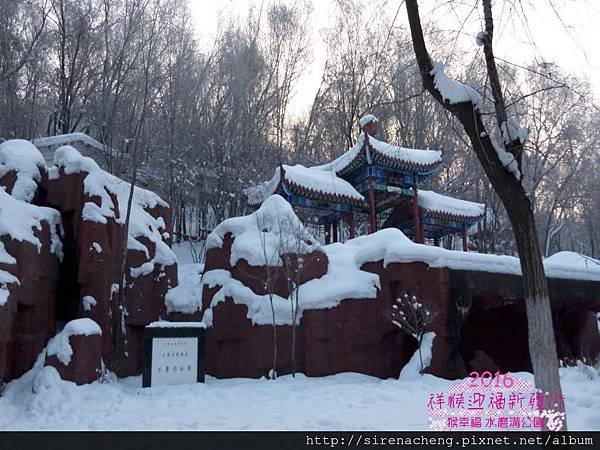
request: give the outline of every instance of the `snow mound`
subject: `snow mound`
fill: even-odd
[[[224,221],[216,227],[209,235],[206,242],[206,250],[213,248],[222,248],[225,235],[231,233],[234,239],[230,259],[231,265],[235,265],[240,259],[244,259],[252,266],[283,266],[280,256],[286,253],[309,253],[319,248],[318,241],[308,232],[287,201],[278,195],[272,195],[265,200],[258,210],[247,216],[231,218]]]
[[[393,263],[423,262],[431,267],[438,268],[443,267],[456,270],[466,270],[521,275],[520,260],[511,256],[486,254],[448,250],[443,248],[414,243],[399,230],[394,228],[388,228],[366,236],[362,236],[346,242],[346,245],[358,247],[356,257],[360,264],[370,262],[383,261],[384,266]],[[544,263],[546,276],[553,278],[558,278],[600,281],[600,266],[592,265],[586,266],[574,266],[559,258],[555,261],[549,258]]]
[[[558,252],[545,259],[545,263],[568,265],[575,267],[583,268],[587,269],[587,268],[600,270],[600,260],[595,259],[585,255],[574,252],[566,251],[561,251],[563,252]]]
[[[203,285],[202,280],[203,264],[187,264],[178,266],[178,275],[179,283],[176,287],[170,288],[165,296],[165,303],[168,313],[173,312],[180,312],[186,314],[193,314],[201,309],[202,301],[202,295]]]
[[[444,66],[442,63],[432,60],[432,64],[433,68],[430,74],[434,76],[434,83],[436,88],[442,97],[444,101],[448,101],[451,104],[466,102],[472,103],[474,107],[481,111],[482,110],[483,102],[481,95],[476,90],[470,86],[459,82],[452,79],[447,76],[444,70]]]
[[[32,202],[42,176],[46,171],[46,165],[43,157],[39,150],[29,141],[17,139],[18,140],[9,140],[0,144],[0,178],[12,171],[16,172],[16,181],[12,190],[11,195],[15,198],[27,202]]]
[[[47,356],[56,356],[63,365],[67,366],[70,364],[73,351],[69,341],[69,337],[77,335],[89,336],[94,335],[103,335],[100,327],[94,320],[87,318],[82,318],[68,322],[62,331],[52,338],[48,343],[46,349]]]
[[[409,361],[402,369],[399,378],[400,380],[409,381],[418,379],[422,376],[421,367],[421,360],[419,356],[419,350],[417,349]],[[423,370],[431,365],[433,342],[436,336],[436,332],[428,332],[423,335],[421,347],[421,356],[423,363]]]
[[[120,224],[125,224],[126,214],[131,184],[120,179],[102,170],[94,160],[83,156],[74,148],[70,146],[62,146],[56,150],[54,158],[54,166],[49,169],[50,178],[57,178],[60,168],[67,175],[86,171],[87,175],[84,180],[84,192],[88,195],[99,199],[99,204],[92,202],[86,202],[82,212],[82,220],[106,224],[109,218]],[[155,244],[156,249],[154,258],[139,267],[130,269],[130,273],[133,278],[150,274],[156,265],[168,266],[176,263],[176,257],[170,248],[163,240],[162,236],[166,229],[166,225],[162,217],[155,218],[147,211],[157,207],[168,207],[169,205],[153,192],[135,186],[132,202],[131,215],[128,232],[128,249],[141,251],[150,259],[150,251],[138,238],[146,238]],[[118,205],[114,204],[111,195],[117,197]],[[121,215],[116,214],[117,208]]]
[[[214,229],[207,241],[207,249],[222,247],[224,235],[231,232],[234,238],[231,254],[231,266],[242,258],[254,266],[282,266],[280,255],[287,253],[297,253],[306,254],[316,250],[324,251],[328,259],[328,269],[326,275],[306,282],[299,286],[299,302],[298,321],[301,320],[303,310],[333,308],[346,298],[356,298],[375,299],[380,286],[379,275],[360,270],[362,258],[357,253],[358,248],[339,243],[321,247],[312,236],[306,231],[289,204],[282,197],[275,195],[268,198],[256,212],[248,216],[228,219]],[[272,323],[272,315],[269,295],[258,295],[240,281],[234,278],[228,270],[216,269],[203,273],[202,286],[219,287],[202,319],[209,327],[212,323],[212,308],[229,297],[236,303],[246,305],[248,309],[247,317],[255,324],[263,325]],[[276,323],[280,325],[292,324],[291,308],[288,299],[273,295],[273,303]],[[185,301],[182,292],[176,288],[171,291],[168,300],[168,308],[194,309],[195,305]],[[174,298],[179,292],[179,299]]]
[[[62,259],[62,245],[60,237],[62,233],[62,223],[60,213],[52,208],[42,207],[30,204],[20,200],[6,193],[4,189],[0,187],[0,236],[6,235],[11,239],[17,241],[25,241],[30,243],[36,247],[40,253],[42,247],[42,243],[39,238],[35,236],[34,230],[42,230],[42,223],[45,222],[49,225],[51,240],[50,245],[50,251]],[[0,259],[6,252],[3,245],[0,251]]]

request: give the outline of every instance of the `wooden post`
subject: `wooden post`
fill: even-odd
[[[377,231],[376,208],[375,200],[374,181],[372,175],[369,179],[369,193],[370,215],[370,233],[374,233]]]
[[[424,239],[421,226],[421,222],[419,209],[418,204],[418,188],[416,182],[413,186],[414,195],[412,200],[413,204],[414,229],[415,242],[419,243],[423,243]]]
[[[339,221],[335,220],[332,225],[332,241],[333,243],[337,243],[338,241],[338,222]]]
[[[355,221],[354,212],[351,212],[348,217],[349,231],[349,235],[350,239],[353,239],[354,238],[356,233],[355,226]]]
[[[463,229],[461,232],[462,238],[463,247],[463,251],[468,252],[468,240],[467,229]]]

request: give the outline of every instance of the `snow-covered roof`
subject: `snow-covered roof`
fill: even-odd
[[[82,132],[71,133],[58,135],[39,138],[34,139],[32,142],[37,148],[54,147],[77,143],[81,143],[100,150],[104,149],[103,145],[95,139]]]
[[[334,201],[357,203],[362,203],[365,199],[350,183],[337,176],[334,171],[323,167],[306,167],[302,165],[289,166],[284,165],[275,169],[275,173],[271,180],[256,186],[249,188],[244,191],[250,204],[256,205],[261,203],[267,198],[275,193],[281,181],[281,175],[283,174],[284,180],[290,188],[306,196],[320,198],[328,198]]]
[[[430,169],[441,163],[442,159],[441,151],[433,150],[426,150],[405,148],[380,141],[370,136],[368,139],[369,146],[375,151],[375,158],[377,153],[381,154],[385,158],[393,161],[398,164],[407,168],[420,169]]]
[[[381,164],[407,170],[422,171],[432,170],[442,162],[442,151],[432,150],[411,149],[393,145],[376,139],[371,136],[367,136],[363,131],[360,135],[355,145],[350,149],[332,162],[314,167],[323,170],[323,169],[335,171],[339,176],[352,170],[351,168],[363,163],[367,163],[368,158],[366,154],[366,142],[371,152],[371,157]]]
[[[419,207],[424,208],[429,214],[453,218],[481,218],[485,213],[485,205],[442,195],[432,191],[422,190],[418,190],[418,199]]]

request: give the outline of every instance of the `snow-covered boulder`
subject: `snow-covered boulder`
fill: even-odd
[[[35,196],[42,179],[46,174],[46,166],[44,158],[37,148],[30,141],[18,140],[9,140],[0,144],[0,186],[5,187],[7,193],[11,194],[14,198],[27,202],[32,202]]]
[[[63,380],[71,381],[77,384],[87,384],[99,378],[101,374],[102,354],[102,331],[99,325],[88,317],[69,321],[62,330],[48,342],[46,349],[46,358],[45,365],[54,367],[58,372]]]
[[[112,351],[112,318],[115,313],[123,254],[123,243],[127,242],[127,273],[125,319],[129,356],[127,366],[120,375],[132,375],[142,372],[143,327],[165,314],[164,298],[168,290],[177,285],[177,272],[176,257],[170,248],[171,238],[171,218],[169,205],[153,192],[138,187],[134,189],[127,240],[124,238],[127,207],[131,185],[101,169],[93,159],[82,156],[74,147],[62,146],[55,151],[54,165],[48,169],[48,177],[46,202],[63,213],[65,232],[65,239],[70,244],[65,249],[64,275],[66,296],[61,300],[80,317],[88,317],[97,322],[102,330],[103,354],[107,360]]]
[[[54,332],[54,323],[59,265],[63,254],[61,237],[62,231],[60,212],[52,209],[33,205],[8,194],[4,187],[0,187],[0,384],[4,381],[17,377],[29,370],[48,339]]]

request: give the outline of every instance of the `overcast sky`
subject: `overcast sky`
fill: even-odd
[[[557,64],[568,70],[589,77],[595,91],[596,104],[600,98],[600,0],[512,0],[523,5],[527,24],[522,19],[523,15],[511,16],[503,5],[506,0],[497,0],[494,5],[495,23],[495,52],[496,56],[518,64],[527,64],[534,59]],[[477,50],[474,37],[482,28],[480,0],[421,0],[419,4],[423,23],[435,21],[437,26],[450,32],[455,32],[457,44],[463,49]],[[322,71],[326,58],[326,52],[319,31],[328,26],[335,9],[335,0],[306,0],[313,5],[312,21],[313,61],[301,78],[292,105],[292,110],[300,113],[308,108],[319,86]],[[246,17],[249,6],[269,5],[273,0],[189,0],[200,43],[206,45],[214,35],[219,15]],[[395,25],[406,25],[406,10],[401,0],[378,1],[374,0],[370,4],[388,12],[390,21],[400,6],[401,10]],[[459,60],[450,62],[448,72],[452,74],[452,65],[461,64]]]

